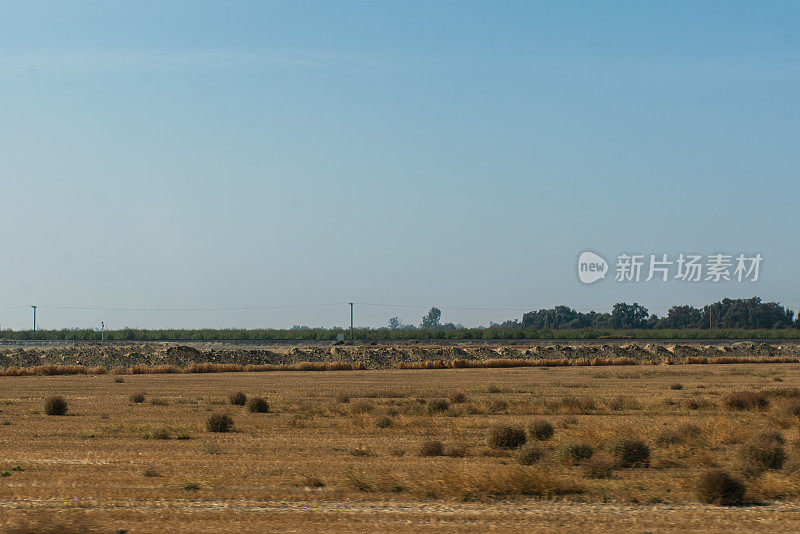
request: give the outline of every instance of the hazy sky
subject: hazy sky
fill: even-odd
[[[473,325],[521,317],[522,311],[564,303],[580,309],[608,310],[616,301],[637,301],[661,315],[670,305],[756,295],[800,307],[798,216],[800,145],[800,6],[795,2],[530,2],[405,1],[103,2],[3,2],[0,11],[0,322],[3,328],[27,328],[36,303],[40,328],[100,325],[153,327],[343,325],[350,319],[345,305],[243,310],[140,310],[136,308],[251,308],[360,302],[420,307],[356,306],[356,324],[382,326],[392,315],[417,324],[428,306],[441,306],[444,320]],[[611,278],[586,287],[577,280],[576,259],[587,248],[613,261],[618,252],[763,254],[758,283],[614,282]],[[62,309],[55,306],[128,309]]]

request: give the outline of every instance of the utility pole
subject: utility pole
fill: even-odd
[[[35,339],[36,325],[36,314],[37,306],[35,305],[30,306],[33,310],[33,332],[32,336],[34,340]]]
[[[350,325],[351,341],[354,341],[354,335],[353,314],[353,308],[354,304],[355,303],[351,302],[349,303],[350,309]]]
[[[101,342],[104,342],[104,336],[105,326],[103,321],[101,321]]]

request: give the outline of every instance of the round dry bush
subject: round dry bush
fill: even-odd
[[[608,457],[599,454],[593,456],[585,462],[583,464],[584,477],[595,479],[603,479],[610,478],[612,474],[614,466],[614,462]]]
[[[441,399],[435,399],[428,402],[426,408],[428,414],[433,414],[443,412],[449,410],[449,404],[447,400]]]
[[[460,392],[454,392],[449,395],[449,402],[453,404],[460,404],[466,402],[466,396],[464,393]]]
[[[143,403],[145,399],[145,393],[143,392],[137,392],[132,394],[131,394],[129,398],[130,402],[135,403]]]
[[[229,395],[229,400],[230,404],[238,406],[244,406],[247,401],[247,397],[245,393],[239,391]]]
[[[539,446],[532,444],[527,444],[519,449],[517,455],[517,459],[520,464],[528,466],[533,464],[539,461],[543,455],[543,451]]]
[[[66,401],[60,396],[54,396],[46,399],[45,406],[45,414],[53,416],[62,416],[66,414],[68,409]]]
[[[495,426],[489,431],[488,444],[492,447],[510,449],[515,449],[526,443],[526,437],[525,432],[521,427],[501,426]]]
[[[741,466],[746,473],[751,474],[756,474],[766,470],[776,470],[781,469],[786,459],[786,452],[784,448],[784,440],[780,433],[768,431],[754,436],[741,446],[739,450],[739,458],[742,464]]]
[[[724,399],[723,402],[726,407],[733,411],[740,411],[758,409],[765,409],[769,404],[769,402],[763,393],[754,391],[741,391],[729,393]]]
[[[341,403],[349,403],[350,401],[350,397],[347,393],[341,392],[336,394],[336,402]]]
[[[619,441],[613,446],[612,453],[617,465],[624,468],[633,467],[649,467],[650,459],[650,448],[641,440],[633,438],[627,438]]]
[[[551,423],[542,419],[532,421],[528,428],[529,436],[533,439],[543,441],[550,439],[554,434],[554,428]]]
[[[233,420],[228,414],[213,414],[206,420],[206,429],[210,432],[218,432],[222,433],[231,431],[233,428]]]
[[[249,412],[254,413],[268,413],[270,409],[268,401],[266,399],[259,397],[254,397],[249,399],[247,403],[247,408]]]
[[[593,456],[594,450],[592,446],[585,443],[572,443],[566,447],[566,453],[571,461],[575,463],[579,463],[589,459]]]
[[[673,390],[681,390],[683,389],[683,385],[679,383],[675,383],[671,385],[670,384],[670,389]]]
[[[743,504],[744,500],[745,488],[744,484],[724,471],[715,469],[707,471],[700,476],[696,489],[699,500],[704,503],[722,506],[734,506]]]
[[[444,446],[440,441],[436,440],[427,440],[420,445],[419,451],[419,455],[425,457],[429,457],[442,456],[444,453]]]

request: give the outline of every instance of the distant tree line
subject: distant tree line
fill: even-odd
[[[391,318],[387,328],[355,328],[355,338],[361,340],[482,340],[505,339],[594,339],[612,337],[624,337],[646,339],[680,338],[689,339],[719,338],[726,339],[800,338],[800,314],[796,319],[794,312],[774,302],[763,302],[758,296],[750,299],[726,299],[700,308],[684,305],[671,307],[665,317],[658,317],[639,304],[616,303],[610,313],[580,312],[566,306],[527,312],[519,320],[507,321],[501,324],[492,323],[487,327],[466,328],[459,324],[442,323],[442,311],[434,306],[423,316],[419,326],[404,323],[397,317]],[[336,341],[339,335],[350,336],[349,330],[344,328],[318,328],[296,325],[289,329],[142,329],[125,328],[106,331],[103,335],[107,341],[213,341],[218,340],[245,341]],[[0,340],[32,340],[101,341],[101,332],[89,329],[63,329],[59,330],[16,331],[2,330]]]
[[[566,306],[562,306],[525,313],[520,321],[508,321],[499,326],[510,328],[562,330],[584,329],[588,328],[621,330],[634,329],[775,329],[800,328],[800,314],[796,320],[793,311],[774,302],[763,302],[758,296],[748,299],[727,299],[699,308],[687,305],[673,306],[664,318],[649,314],[646,308],[638,304],[616,303],[610,313],[580,312]]]

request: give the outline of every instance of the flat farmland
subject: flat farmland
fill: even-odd
[[[800,530],[800,389],[800,365],[791,363],[741,364],[541,367],[187,374],[0,376],[0,523],[7,532],[221,532],[396,531],[401,532],[554,531],[751,531],[794,532]],[[705,503],[719,499],[719,481],[701,483],[708,473],[723,471],[741,485],[736,507]],[[206,425],[212,415],[229,415],[234,426],[227,432],[211,432]],[[46,399],[61,395],[69,407],[65,415],[46,415]],[[231,396],[240,391],[249,399],[245,405],[231,404]]]

